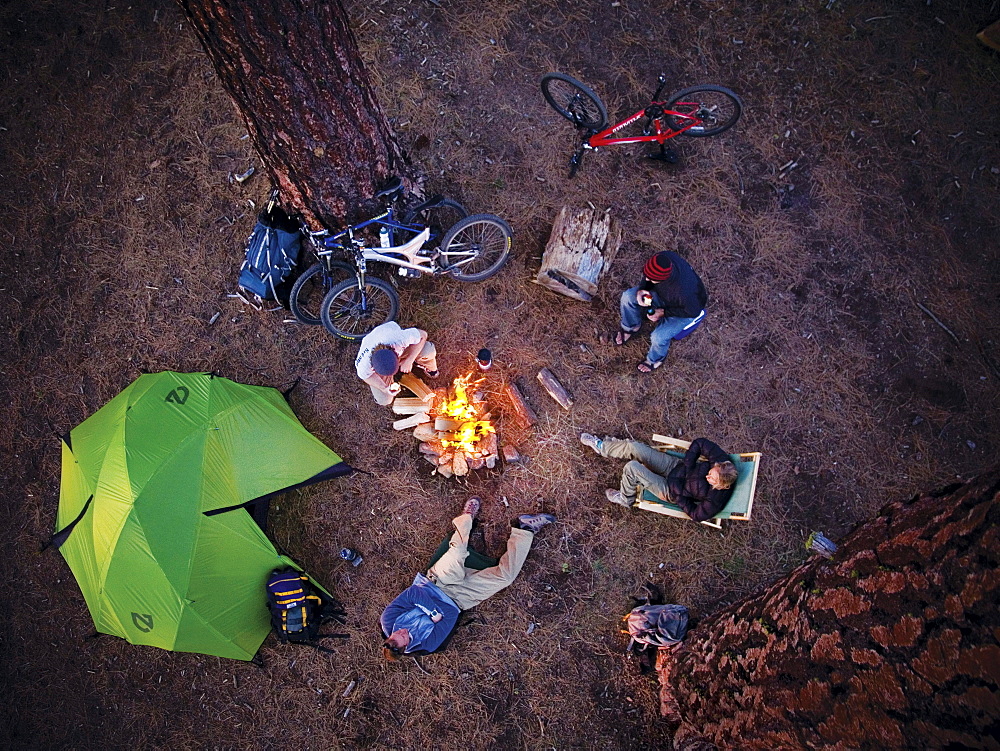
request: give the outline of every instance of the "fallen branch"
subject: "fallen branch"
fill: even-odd
[[[960,341],[956,335],[939,319],[926,307],[917,301],[916,305],[923,311],[953,339],[959,345]]]

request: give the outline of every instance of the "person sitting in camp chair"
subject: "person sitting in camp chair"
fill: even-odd
[[[694,521],[705,521],[719,513],[730,499],[738,473],[729,456],[722,448],[707,438],[699,438],[692,442],[683,459],[658,450],[642,442],[608,437],[601,439],[587,433],[581,433],[580,441],[604,457],[630,460],[623,469],[619,490],[609,489],[604,492],[610,502],[630,508],[635,504],[637,488],[645,488],[661,499],[675,503]]]
[[[435,345],[429,341],[427,332],[417,328],[402,329],[396,322],[390,321],[376,327],[361,340],[359,351],[355,361],[357,376],[368,384],[377,403],[383,406],[391,405],[401,388],[394,380],[397,373],[409,373],[415,365],[423,370],[428,378],[435,378],[439,375]]]
[[[381,615],[380,622],[384,637],[384,654],[389,660],[397,659],[400,655],[432,653],[442,646],[456,625],[460,611],[472,608],[513,583],[525,562],[535,534],[545,526],[555,521],[555,517],[549,514],[522,515],[513,521],[506,551],[496,565],[480,570],[468,568],[466,563],[470,553],[468,542],[473,523],[481,505],[480,498],[473,497],[466,502],[462,514],[451,521],[455,528],[446,551],[430,568],[425,575],[417,573],[411,586],[394,599]]]

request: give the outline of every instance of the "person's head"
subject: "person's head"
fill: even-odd
[[[386,659],[392,661],[398,660],[405,652],[406,647],[410,644],[410,636],[408,630],[404,629],[398,629],[388,636],[383,643],[383,653]]]
[[[395,351],[388,345],[383,344],[376,347],[371,356],[371,365],[374,371],[379,375],[385,377],[390,377],[395,375],[399,369],[399,360]]]
[[[673,264],[668,253],[664,251],[660,251],[649,258],[644,267],[643,272],[645,278],[653,282],[663,282],[670,278],[673,272]]]
[[[719,490],[723,490],[731,488],[738,478],[738,471],[731,461],[713,463],[712,467],[706,475],[706,479],[713,488]]]

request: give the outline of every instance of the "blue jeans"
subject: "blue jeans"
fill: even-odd
[[[696,318],[663,317],[657,322],[651,336],[651,345],[646,359],[653,364],[663,361],[667,356],[671,341],[678,334],[687,326],[696,320]],[[620,304],[621,326],[623,330],[633,332],[638,331],[645,317],[646,308],[638,304],[636,297],[639,287],[633,287],[622,292]],[[660,300],[653,291],[653,307],[662,307]]]

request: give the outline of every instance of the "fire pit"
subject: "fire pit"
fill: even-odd
[[[498,425],[503,409],[492,411],[490,402],[500,396],[509,393],[510,387],[504,386],[497,392],[486,387],[487,376],[477,373],[468,373],[454,379],[451,386],[432,389],[411,373],[400,380],[401,385],[413,392],[415,397],[398,397],[393,404],[393,411],[397,414],[411,416],[395,421],[392,426],[398,430],[412,429],[414,437],[421,442],[419,448],[421,454],[434,466],[437,473],[446,477],[467,475],[474,470],[496,468],[500,457],[498,433]],[[508,462],[520,460],[514,445],[505,446],[504,455]]]

